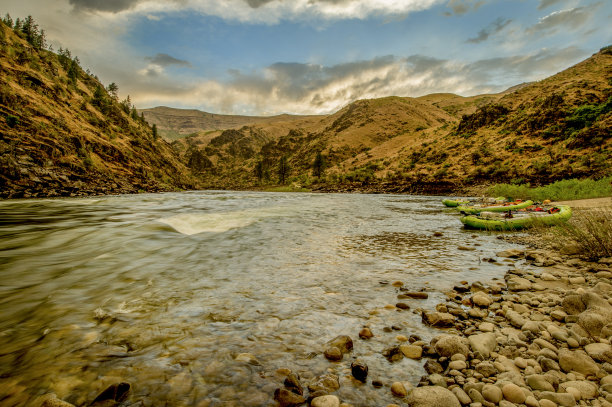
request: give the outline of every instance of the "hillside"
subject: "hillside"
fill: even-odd
[[[147,109],[138,109],[139,113],[143,114],[146,120],[151,124],[155,124],[158,128],[162,137],[172,140],[196,133],[239,128],[244,126],[258,123],[297,120],[301,120],[304,116],[295,116],[287,114],[267,117],[257,116],[226,115],[216,114],[190,109],[177,109],[164,106]]]
[[[66,49],[56,53],[44,49],[44,40],[37,37],[37,26],[33,23],[34,33],[14,30],[0,21],[0,169],[0,198],[65,196],[171,190],[196,187],[196,181],[171,147],[162,139],[156,136],[151,128],[138,114],[128,101],[119,102],[113,91],[109,93],[96,77],[83,70]]]
[[[566,70],[539,82],[518,85],[499,94],[464,97],[452,94],[434,94],[416,98],[391,97],[354,102],[332,115],[252,124],[228,130],[203,133],[175,141],[173,145],[210,188],[250,188],[285,183],[328,191],[364,191],[437,193],[468,190],[475,185],[503,182],[540,184],[571,177],[602,177],[611,173],[610,145],[612,80],[612,50],[605,48],[590,58]]]

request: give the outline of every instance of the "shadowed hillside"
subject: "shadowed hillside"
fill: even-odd
[[[0,197],[7,198],[23,197],[64,196],[170,190],[196,187],[195,180],[173,150],[137,113],[128,100],[119,102],[116,96],[116,87],[110,87],[110,93],[95,77],[82,69],[76,57],[72,57],[66,49],[56,53],[44,49],[44,39],[31,19],[32,26],[27,29],[13,29],[0,22],[0,149]]]

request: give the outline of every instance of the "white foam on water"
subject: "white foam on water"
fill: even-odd
[[[255,209],[215,213],[186,213],[158,219],[158,221],[171,227],[180,233],[187,235],[193,235],[205,232],[214,233],[220,233],[235,229],[246,227],[264,218],[275,216],[281,216],[286,212],[285,208],[268,208],[264,209]]]

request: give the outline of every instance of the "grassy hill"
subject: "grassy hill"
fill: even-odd
[[[0,139],[0,197],[4,198],[83,195],[171,190],[196,187],[197,181],[167,142],[153,134],[153,130],[137,113],[128,101],[121,102],[106,90],[96,77],[83,70],[66,49],[56,53],[44,49],[43,45],[32,40],[32,33],[12,28],[0,21]]]
[[[608,47],[579,64],[539,82],[518,85],[499,94],[464,97],[452,94],[434,94],[416,98],[391,97],[357,101],[328,116],[262,122],[231,129],[201,133],[175,141],[173,145],[210,188],[253,188],[278,184],[282,157],[286,160],[285,183],[327,191],[442,192],[469,190],[472,186],[501,182],[540,184],[567,178],[601,177],[611,174],[610,148],[612,80],[612,51]],[[318,154],[323,160],[323,174],[313,167]]]

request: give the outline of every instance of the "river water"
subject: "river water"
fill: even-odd
[[[0,201],[0,401],[1,405],[30,405],[36,397],[49,392],[77,405],[87,405],[109,384],[125,381],[132,385],[127,405],[249,406],[274,405],[273,392],[284,380],[277,370],[285,367],[301,375],[303,383],[328,371],[340,376],[339,398],[355,405],[385,405],[394,401],[387,386],[380,389],[350,379],[350,362],[357,357],[369,364],[370,377],[388,385],[394,381],[418,382],[424,362],[407,359],[391,364],[381,354],[382,349],[398,344],[395,336],[416,334],[427,340],[440,333],[422,326],[418,313],[384,307],[397,302],[398,289],[384,282],[402,281],[407,289],[430,291],[429,300],[403,300],[413,308],[432,308],[444,298],[440,292],[462,280],[485,281],[501,277],[508,267],[478,260],[513,246],[489,234],[463,230],[455,212],[443,208],[439,198],[401,195],[297,194],[243,192],[190,192],[69,199]],[[339,363],[331,363],[321,355],[327,341],[340,334],[352,336],[356,348]],[[358,331],[367,324],[377,336],[368,341],[358,340]],[[400,330],[383,331],[392,325]]]

